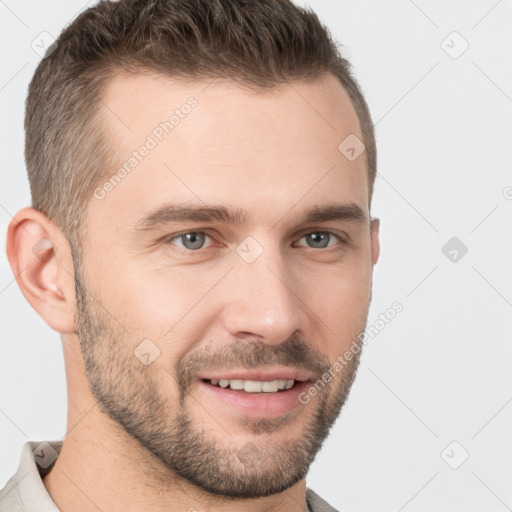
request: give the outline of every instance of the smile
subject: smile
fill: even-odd
[[[291,389],[295,383],[295,379],[280,379],[265,381],[234,379],[210,379],[205,381],[214,386],[222,388],[229,388],[233,390],[242,391],[249,393],[275,393],[277,392]]]

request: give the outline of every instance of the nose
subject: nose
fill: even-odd
[[[272,252],[267,248],[253,263],[248,263],[241,259],[235,263],[235,267],[229,274],[228,280],[225,284],[229,299],[223,309],[222,319],[224,327],[231,336],[240,338],[257,336],[267,343],[276,345],[281,343],[301,328],[300,322],[303,317],[301,313],[301,307],[302,303],[292,287],[293,276],[289,266],[287,267],[278,250]]]

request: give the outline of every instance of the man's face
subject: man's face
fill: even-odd
[[[106,89],[102,114],[105,130],[111,133],[115,161],[89,203],[81,264],[77,268],[78,335],[92,391],[104,411],[170,470],[209,492],[234,497],[258,497],[280,492],[302,479],[346,400],[359,362],[358,356],[342,364],[327,383],[317,384],[351,346],[360,345],[357,336],[364,331],[371,294],[372,270],[378,243],[368,217],[368,186],[364,155],[351,162],[337,148],[350,133],[362,139],[357,116],[342,86],[331,75],[309,84],[295,82],[262,94],[251,93],[231,83],[180,84],[162,76],[118,76]],[[244,213],[236,221],[207,212],[206,217],[177,218],[170,207],[217,208]],[[339,212],[304,222],[305,212],[342,205]],[[112,186],[103,184],[128,162],[124,172],[117,173]],[[164,125],[177,108],[172,124]],[[307,393],[317,382],[316,393]]]

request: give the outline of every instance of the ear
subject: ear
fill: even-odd
[[[380,219],[376,218],[372,218],[370,222],[371,249],[372,260],[373,266],[377,263],[380,253],[380,244],[379,235],[380,223]]]
[[[19,211],[13,218],[9,225],[7,233],[7,256],[20,290],[30,304],[52,329],[60,333],[69,333],[75,331],[75,297],[74,270],[69,243],[59,228],[42,213],[32,208],[28,207]]]

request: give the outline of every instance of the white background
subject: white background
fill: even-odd
[[[512,327],[512,199],[512,100],[512,0],[449,1],[433,0],[340,1],[304,0],[298,3],[311,6],[343,46],[343,54],[351,60],[376,124],[379,161],[372,215],[380,217],[382,253],[374,274],[374,286],[369,325],[398,300],[405,309],[367,344],[357,378],[345,408],[310,471],[307,484],[335,507],[344,511],[503,511],[512,508],[512,350],[510,342]],[[3,248],[0,258],[0,309],[2,329],[0,347],[0,489],[17,469],[21,448],[25,441],[62,439],[66,424],[66,385],[60,339],[29,306],[16,285]],[[4,248],[7,225],[18,209],[31,204],[23,156],[23,110],[27,87],[39,59],[30,44],[44,30],[55,37],[86,4],[75,0],[45,2],[4,0],[0,2],[2,73],[0,78],[1,140],[0,231]],[[469,249],[456,263],[442,253],[443,246],[455,236]],[[444,456],[454,466],[466,450],[470,457],[457,469],[452,469],[442,457],[443,450],[455,440]],[[470,47],[456,59],[451,58],[463,48],[463,37]]]

